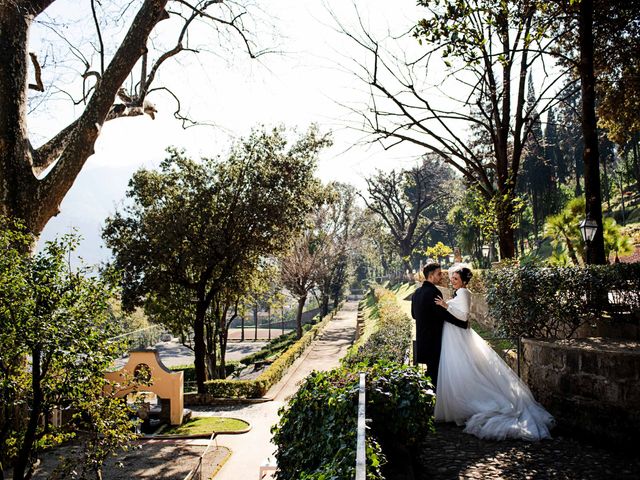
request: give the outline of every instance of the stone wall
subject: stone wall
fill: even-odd
[[[575,434],[580,434],[602,442],[613,443],[621,447],[628,447],[640,440],[640,343],[629,341],[621,341],[599,338],[576,339],[549,341],[522,339],[521,375],[536,397],[557,419],[560,429]]]

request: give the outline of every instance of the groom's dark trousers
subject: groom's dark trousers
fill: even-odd
[[[438,372],[441,350],[442,332],[445,320],[463,329],[467,329],[467,322],[460,320],[443,308],[435,304],[435,298],[442,298],[442,292],[432,283],[426,281],[414,293],[412,299],[412,316],[416,322],[416,345],[415,360],[416,364],[422,363],[427,365],[427,373],[431,378],[433,385],[437,386]]]

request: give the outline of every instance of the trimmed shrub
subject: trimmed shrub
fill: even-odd
[[[538,338],[569,338],[581,325],[608,318],[614,321],[636,320],[632,313],[640,311],[640,264],[614,264],[583,267],[554,267],[540,268],[526,265],[503,268],[489,272],[487,301],[489,306],[489,314],[494,317],[499,330],[507,336],[516,337],[524,336]]]
[[[287,407],[280,410],[281,420],[272,430],[277,447],[278,478],[282,480],[296,479],[319,480],[353,478],[355,473],[357,411],[359,372],[366,372],[366,417],[370,419],[366,446],[368,479],[382,479],[384,465],[389,455],[392,461],[400,461],[395,457],[402,448],[413,448],[433,430],[433,413],[435,398],[432,384],[417,367],[403,365],[411,340],[411,320],[402,313],[393,293],[383,288],[376,288],[364,299],[362,306],[366,306],[365,332],[343,363],[343,367],[327,372],[315,372],[307,378]]]
[[[357,343],[353,346],[344,360],[344,364],[351,365],[361,363],[372,364],[379,361],[395,362],[400,364],[405,362],[412,340],[412,324],[410,319],[400,310],[395,296],[391,291],[378,287],[368,294],[373,296],[376,302],[376,306],[365,321],[365,329],[364,333]]]
[[[287,407],[280,410],[281,420],[272,430],[277,449],[278,476],[279,480],[308,479],[332,479],[353,478],[355,473],[357,412],[359,372],[363,371],[367,374],[366,391],[366,414],[370,420],[366,446],[368,479],[383,479],[381,467],[387,461],[379,445],[399,442],[409,446],[414,445],[429,432],[433,430],[433,410],[435,399],[431,385],[417,368],[389,363],[382,363],[371,366],[363,364],[340,368],[327,372],[313,372],[304,382]]]
[[[250,365],[256,362],[278,355],[287,349],[297,341],[295,330],[286,334],[278,336],[269,342],[260,350],[247,356],[240,360],[240,363],[246,365]],[[302,326],[303,333],[305,333],[311,329],[313,325],[308,323]],[[314,325],[319,319],[317,315],[313,321]]]
[[[189,364],[185,365],[180,365],[168,367],[171,371],[183,371],[183,380],[185,385],[190,384],[195,384],[196,380],[195,367],[193,364]],[[237,370],[240,364],[239,362],[235,361],[229,361],[225,363],[225,374],[227,377]]]

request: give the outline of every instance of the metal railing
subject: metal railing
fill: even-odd
[[[360,373],[359,390],[357,426],[356,466],[355,476],[355,480],[366,480],[366,414],[365,410],[366,402],[366,377],[365,373]]]
[[[204,457],[208,452],[214,440],[217,436],[217,432],[213,432],[206,447],[204,451],[199,458],[197,464],[187,475],[184,480],[203,480],[203,461]],[[217,447],[217,439],[216,441],[216,449]]]

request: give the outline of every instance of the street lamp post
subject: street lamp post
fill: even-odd
[[[489,265],[490,258],[489,260],[490,250],[491,250],[489,245],[483,244],[481,248],[482,252],[482,268],[487,268]]]
[[[590,245],[596,234],[598,227],[597,222],[587,212],[585,219],[580,222],[579,227],[583,240],[585,243],[585,250],[586,264],[591,264],[591,251]]]

